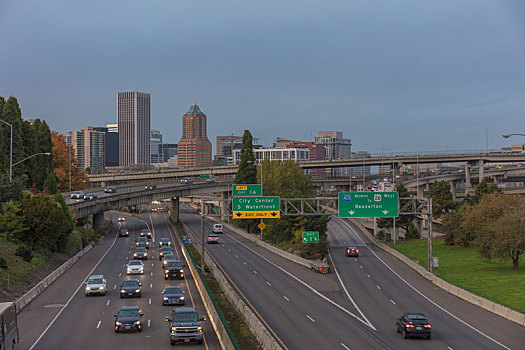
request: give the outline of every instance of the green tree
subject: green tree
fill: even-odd
[[[510,259],[513,264],[513,269],[519,269],[519,259],[525,250],[525,199],[521,196],[496,193],[485,195],[478,204],[474,206],[464,215],[463,222],[466,228],[472,230],[475,236],[475,242],[480,255],[490,259],[506,260]]]
[[[458,245],[464,247],[470,246],[473,242],[475,237],[473,231],[469,230],[466,226],[461,224],[463,222],[463,218],[466,214],[466,212],[470,210],[471,206],[465,202],[461,202],[456,208],[455,210],[447,212],[442,215],[442,226],[446,233],[444,239],[446,245]]]
[[[55,194],[58,193],[57,182],[56,176],[53,172],[49,172],[47,177],[44,183],[44,190],[51,194]]]
[[[253,138],[249,130],[245,130],[243,136],[242,145],[240,153],[240,163],[233,183],[240,184],[255,184],[257,180],[257,171],[255,161],[255,156],[253,152]]]
[[[432,198],[433,210],[433,215],[436,217],[440,217],[444,213],[452,210],[455,206],[452,195],[450,191],[450,183],[446,181],[439,181],[432,183],[430,190],[430,197]]]
[[[21,207],[19,203],[12,201],[7,204],[2,204],[2,215],[0,215],[0,235],[5,238],[13,242],[21,242],[27,233],[28,227],[25,222],[24,215]]]

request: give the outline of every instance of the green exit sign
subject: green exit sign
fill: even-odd
[[[302,243],[318,243],[319,241],[319,232],[303,232],[302,235]]]
[[[203,178],[205,178],[206,179],[210,177],[210,175],[208,174],[202,174],[198,177]]]
[[[232,187],[232,197],[243,196],[262,196],[262,188],[261,184],[233,184]]]
[[[340,192],[338,200],[338,216],[341,218],[377,217],[399,217],[399,205],[398,192]]]

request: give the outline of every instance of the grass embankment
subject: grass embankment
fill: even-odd
[[[261,349],[257,340],[249,328],[247,324],[243,321],[242,317],[238,314],[224,294],[218,283],[210,272],[203,276],[204,281],[208,288],[219,309],[227,323],[240,349],[256,350]],[[200,254],[192,243],[187,243],[186,247],[198,266],[200,263]],[[183,229],[177,226],[178,231],[183,235]],[[208,269],[206,265],[204,269]]]
[[[476,248],[465,248],[444,245],[443,239],[436,239],[433,246],[434,256],[439,257],[439,266],[436,270],[436,275],[448,282],[487,299],[508,307],[525,314],[525,269],[513,270],[511,261],[504,262],[487,260],[480,257],[477,252]],[[427,240],[402,241],[395,245],[390,246],[426,268],[427,262]]]

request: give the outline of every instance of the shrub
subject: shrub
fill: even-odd
[[[415,226],[412,222],[408,228],[408,230],[406,238],[409,239],[420,239],[420,235],[419,231],[416,226]]]
[[[29,262],[31,261],[33,257],[33,253],[32,249],[23,244],[20,244],[17,248],[15,254],[17,256],[21,257],[24,261]]]
[[[5,269],[3,270],[7,270],[8,268],[7,260],[5,258],[1,257],[0,258],[0,268]]]
[[[376,234],[376,238],[381,241],[385,241],[386,237],[386,232],[382,230],[379,230]]]

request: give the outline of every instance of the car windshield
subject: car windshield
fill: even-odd
[[[166,266],[167,267],[171,267],[175,268],[182,269],[182,267],[180,263],[181,262],[175,261],[169,261]]]
[[[209,235],[208,238],[217,238],[217,236],[215,235]]]
[[[127,317],[140,316],[138,310],[134,309],[124,309],[126,310],[121,310],[118,312],[118,316],[121,317]]]
[[[426,320],[425,316],[416,314],[409,314],[405,316],[408,320],[415,321],[426,321]]]
[[[143,253],[147,250],[143,247],[138,247],[137,249],[136,247],[136,252],[139,253]]]
[[[138,266],[142,265],[142,262],[140,261],[130,261],[129,264],[131,266],[140,265]]]
[[[163,246],[160,250],[160,251],[165,252],[171,252],[173,251],[171,247],[167,246]]]
[[[169,243],[171,241],[167,238],[161,238],[161,242],[165,243]]]
[[[195,322],[199,320],[197,313],[193,312],[178,312],[174,314],[173,322]]]
[[[181,289],[182,288],[174,286],[172,287],[167,287],[165,290],[165,294],[182,294]]]
[[[125,280],[122,285],[122,287],[138,287],[139,285],[138,281],[134,280]]]
[[[143,237],[139,237],[141,238],[138,238],[138,242],[147,242],[147,238]]]
[[[88,280],[88,284],[103,284],[103,279],[101,278],[91,278]]]
[[[355,247],[348,247],[348,249],[353,250],[358,249]]]
[[[120,229],[120,232],[127,232],[128,230],[124,228]]]

